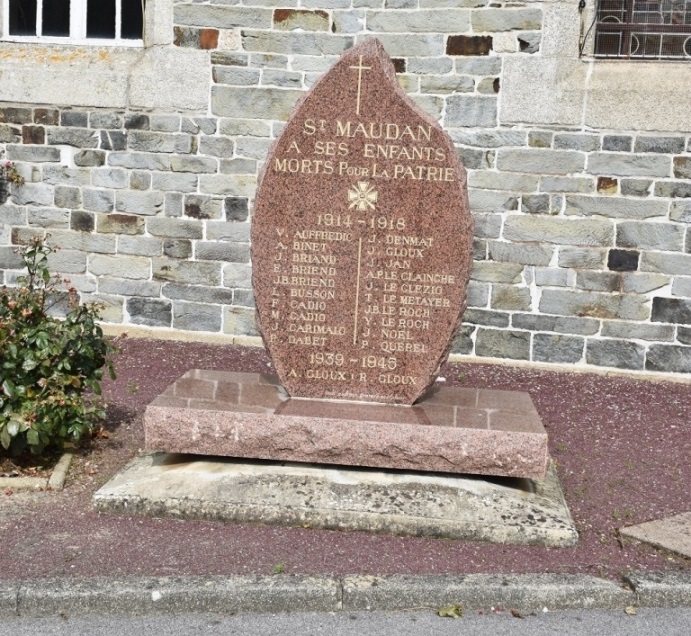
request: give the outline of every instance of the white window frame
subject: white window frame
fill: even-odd
[[[2,0],[2,36],[0,40],[4,41],[22,43],[63,44],[95,46],[114,46],[140,48],[144,46],[144,33],[140,39],[121,39],[121,0],[116,0],[116,29],[115,38],[86,38],[87,23],[86,17],[87,11],[87,0],[70,0],[70,36],[63,37],[49,36],[42,36],[42,9],[44,0],[37,0],[37,35],[33,36],[21,35],[10,35],[9,26],[10,0]],[[143,18],[144,29],[146,25],[146,14]]]

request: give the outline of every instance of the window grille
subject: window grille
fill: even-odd
[[[3,27],[4,38],[16,41],[27,41],[67,43],[118,44],[141,44],[143,36],[143,20],[145,0],[3,0],[5,4],[5,23]]]
[[[596,10],[595,23],[594,56],[604,58],[647,59],[691,59],[691,0],[599,0]]]

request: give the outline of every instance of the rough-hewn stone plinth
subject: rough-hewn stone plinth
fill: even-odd
[[[528,393],[464,388],[440,387],[438,383],[413,407],[290,398],[274,376],[213,371],[191,370],[172,385],[147,408],[145,418],[146,449],[183,453],[443,472],[536,478],[544,478],[548,462],[547,435]]]

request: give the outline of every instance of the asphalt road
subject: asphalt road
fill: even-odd
[[[205,614],[135,617],[112,616],[72,617],[66,615],[47,618],[11,618],[0,621],[0,633],[15,636],[75,636],[101,634],[112,636],[161,636],[287,636],[452,636],[464,635],[481,636],[559,636],[585,635],[590,636],[688,636],[691,631],[691,609],[638,609],[636,615],[628,615],[623,611],[565,611],[517,617],[506,612],[490,615],[473,614],[459,618],[440,618],[433,611],[318,614],[251,614],[232,616]]]

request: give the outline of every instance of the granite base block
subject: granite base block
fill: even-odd
[[[190,370],[147,407],[145,415],[146,450],[153,451],[397,469],[542,479],[548,464],[547,435],[528,393],[445,387],[437,383],[413,407],[289,398],[275,376],[214,371]]]
[[[554,547],[568,547],[576,544],[578,535],[563,496],[555,470],[551,465],[544,480],[498,478],[333,466],[157,453],[138,456],[94,495],[94,506],[102,512],[242,523],[257,523],[305,528],[366,532]]]

